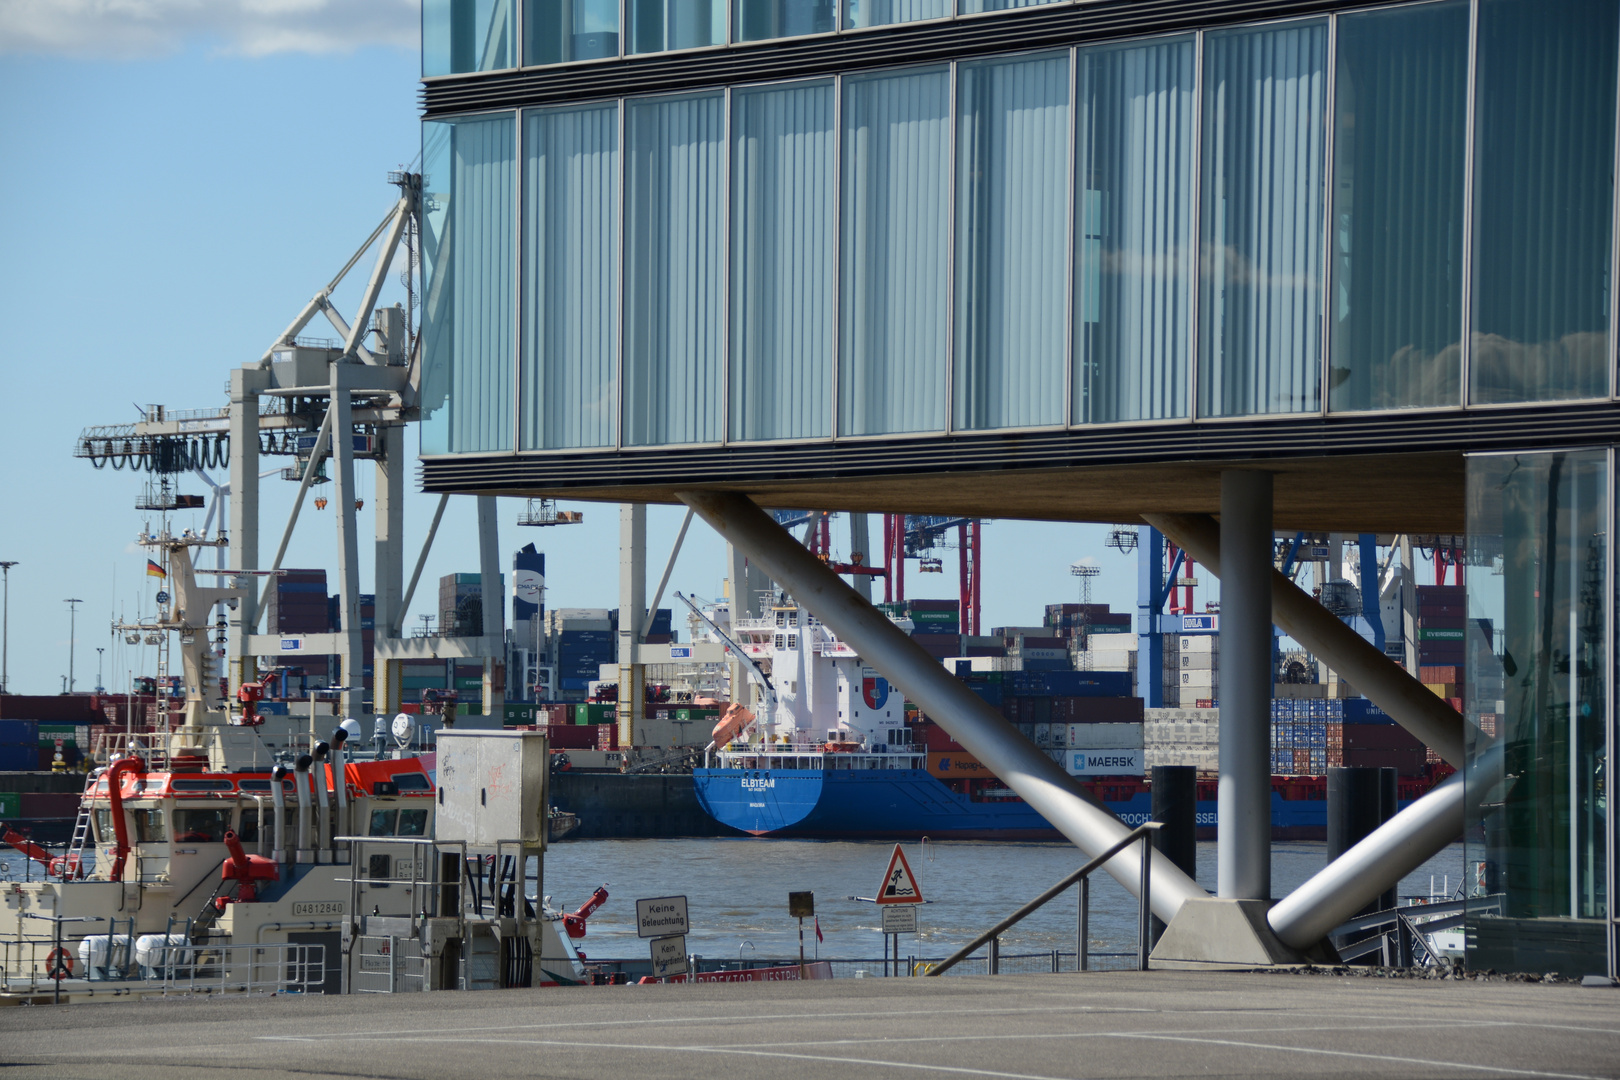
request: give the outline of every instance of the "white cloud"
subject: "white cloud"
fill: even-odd
[[[237,55],[262,56],[277,53],[341,53],[372,45],[416,50],[419,36],[420,0],[0,0],[0,53],[35,53],[121,59],[167,55],[195,42]]]

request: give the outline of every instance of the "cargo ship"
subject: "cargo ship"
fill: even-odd
[[[747,665],[765,700],[761,717],[735,705],[722,718],[693,780],[699,804],[718,822],[752,835],[809,838],[1058,840],[1061,833],[957,747],[958,761],[936,748],[954,746],[930,720],[908,714],[901,694],[804,610],[779,605],[766,618],[712,631]],[[1151,786],[1144,777],[1140,723],[1117,722],[1141,701],[1106,695],[1126,684],[1124,672],[1063,672],[1063,683],[1079,693],[1077,712],[1105,718],[1100,722],[1071,724],[1069,728],[1094,733],[1082,740],[1091,744],[1047,749],[1096,799],[1127,823],[1138,824],[1151,817]],[[1326,777],[1278,775],[1272,779],[1272,830],[1274,839],[1325,839],[1326,830]],[[1201,838],[1213,837],[1219,824],[1215,779],[1198,782],[1197,819]],[[1414,775],[1400,780],[1401,806],[1420,796],[1439,777]]]

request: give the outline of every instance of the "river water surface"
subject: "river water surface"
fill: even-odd
[[[604,882],[611,898],[590,920],[583,949],[591,958],[645,959],[649,946],[635,934],[634,900],[682,894],[688,898],[691,927],[687,950],[714,960],[798,956],[799,922],[788,915],[788,892],[811,891],[824,940],[818,945],[821,958],[875,958],[884,954],[878,907],[847,898],[875,895],[894,845],[889,842],[864,842],[706,838],[702,839],[586,840],[556,844],[545,855],[544,889],[555,907],[571,912]],[[927,904],[918,909],[918,935],[900,938],[900,956],[944,957],[1083,864],[1087,859],[1068,843],[951,842],[902,845]],[[1136,900],[1104,872],[1092,876],[1089,950],[1101,953],[1135,950],[1138,913]],[[1005,933],[1002,953],[1075,951],[1078,902],[1073,889]],[[1273,895],[1283,897],[1325,865],[1325,843],[1277,841],[1272,848]],[[1424,896],[1458,888],[1463,871],[1463,846],[1455,843],[1400,883],[1400,896]],[[1216,844],[1198,844],[1198,883],[1213,890],[1216,878]],[[812,922],[806,920],[806,955],[817,950]]]

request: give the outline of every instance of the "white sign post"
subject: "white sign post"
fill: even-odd
[[[889,949],[892,943],[894,959],[898,965],[898,934],[916,932],[916,906],[925,902],[919,886],[900,845],[896,843],[875,899],[883,913],[882,929],[885,936],[885,963],[887,967]]]
[[[881,908],[883,933],[887,935],[912,934],[917,932],[916,905],[892,905]]]
[[[636,900],[637,935],[642,938],[659,938],[683,936],[690,932],[687,899],[684,895]]]
[[[686,940],[684,935],[677,935],[650,939],[650,950],[653,976],[659,978],[687,974],[689,970],[686,949]]]

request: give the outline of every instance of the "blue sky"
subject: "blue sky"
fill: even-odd
[[[0,0],[0,204],[8,208],[0,283],[0,382],[6,414],[0,425],[0,559],[19,562],[10,573],[9,670],[16,693],[59,693],[69,666],[69,597],[79,597],[75,683],[80,691],[94,687],[100,645],[109,689],[150,667],[151,656],[109,640],[109,620],[151,609],[153,588],[134,540],[148,516],[132,509],[143,478],[71,458],[75,439],[86,426],[134,422],[139,404],[158,403],[181,409],[218,407],[230,369],[255,359],[386,213],[394,196],[385,174],[410,164],[418,152],[416,6],[406,0],[134,0]],[[1135,603],[1135,559],[1103,547],[1106,528],[997,521],[985,530],[984,625],[1039,623],[1043,604],[1079,598],[1068,565],[1089,554],[1105,568],[1093,595],[1122,609]],[[517,528],[518,502],[502,500],[501,546],[505,553],[531,541],[548,553],[548,602],[555,607],[616,604],[618,507],[584,503],[585,524],[551,529]],[[452,499],[408,622],[435,606],[438,575],[478,568],[471,499]],[[722,543],[697,523],[670,585],[702,596],[719,595],[724,572]],[[335,568],[334,517],[307,506],[285,564]],[[296,485],[266,480],[261,545],[272,554]],[[655,506],[649,516],[650,575],[656,583],[682,511]],[[907,574],[912,596],[954,596],[955,552],[943,552],[944,575]],[[406,508],[407,567],[414,561],[434,500],[413,492]],[[336,297],[340,309],[353,310],[359,282]],[[834,525],[835,548],[848,551],[843,522]],[[176,516],[176,526],[201,526],[200,513]],[[195,478],[180,490],[206,494]],[[362,469],[361,495],[374,486]]]

